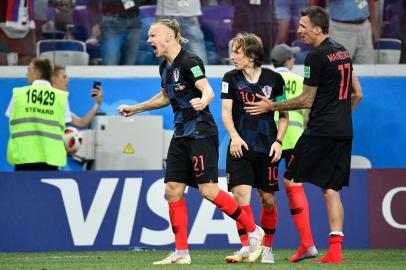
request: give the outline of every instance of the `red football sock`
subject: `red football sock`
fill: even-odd
[[[186,200],[183,198],[178,201],[174,202],[169,202],[169,213],[172,229],[175,235],[175,245],[177,250],[184,250],[188,249],[187,234],[188,218]]]
[[[309,208],[308,203],[305,192],[303,186],[287,186],[286,189],[288,200],[289,206],[294,223],[299,234],[302,247],[307,248],[315,245],[314,244],[310,227]]]
[[[218,207],[225,213],[233,219],[237,221],[243,226],[247,233],[248,232],[253,232],[256,228],[256,226],[254,222],[254,219],[249,216],[238,204],[234,199],[234,198],[227,193],[222,190],[220,190],[217,196],[212,202]]]
[[[248,235],[242,224],[237,221],[236,222],[237,229],[242,246],[249,246],[248,237]],[[245,212],[250,217],[254,220],[254,218],[251,206],[250,205],[246,205],[244,206],[240,206]]]
[[[322,258],[319,261],[323,263],[329,263],[338,264],[343,262],[342,253],[342,248],[343,236],[339,235],[330,235],[329,238],[329,249],[326,255]]]
[[[272,243],[278,219],[278,214],[276,202],[272,208],[266,208],[262,207],[261,210],[261,225],[265,232],[264,240],[263,241],[263,245],[267,247],[272,247]]]

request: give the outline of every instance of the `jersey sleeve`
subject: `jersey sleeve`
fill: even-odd
[[[285,82],[283,78],[280,74],[277,73],[276,75],[277,75],[275,79],[275,101],[277,102],[281,101],[285,101],[287,100],[285,92]]]
[[[224,75],[221,85],[221,99],[233,99],[232,82],[231,75],[229,72]]]
[[[195,58],[190,57],[185,60],[184,65],[187,70],[188,74],[188,79],[193,83],[201,79],[206,78],[205,74],[205,70],[204,66],[202,62]]]
[[[320,76],[322,68],[322,61],[321,59],[316,53],[310,52],[307,56],[305,60],[304,67],[304,84],[310,86],[318,86],[320,83]]]

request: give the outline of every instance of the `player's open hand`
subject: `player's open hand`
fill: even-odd
[[[272,145],[270,150],[269,155],[270,157],[273,156],[272,163],[279,161],[281,157],[282,153],[282,149],[281,144],[275,141]]]
[[[192,107],[193,107],[195,111],[200,111],[204,110],[204,109],[207,105],[206,101],[205,103],[201,98],[195,98],[191,100],[190,99],[190,103]]]
[[[244,107],[244,110],[248,113],[252,115],[257,115],[269,112],[274,110],[273,107],[274,102],[270,100],[266,97],[258,94],[255,95],[261,100],[257,102],[245,102],[246,107]]]
[[[243,156],[243,149],[244,147],[247,151],[248,150],[248,146],[244,140],[240,137],[239,136],[231,139],[230,148],[230,152],[231,156],[236,157],[234,158],[239,158]]]
[[[120,105],[119,105],[117,109],[119,114],[122,116],[127,117],[132,115],[136,113],[132,110],[131,106],[123,104],[122,104]]]

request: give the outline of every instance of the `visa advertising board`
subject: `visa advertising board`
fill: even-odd
[[[173,249],[174,239],[168,218],[168,207],[164,195],[163,171],[99,171],[97,172],[8,172],[0,173],[0,210],[2,217],[0,221],[0,251],[94,250],[122,250],[138,247],[158,249]],[[342,190],[341,194],[345,209],[344,248],[353,248],[357,249],[389,247],[406,248],[406,218],[403,209],[406,201],[406,170],[352,170],[350,187]],[[189,217],[189,241],[191,249],[226,249],[239,247],[239,240],[234,221],[220,212],[211,202],[202,199],[198,191],[193,188],[188,188],[185,195],[187,202]],[[311,224],[315,242],[319,248],[327,248],[327,238],[329,231],[324,200],[319,189],[306,183],[305,188],[310,206]],[[291,218],[284,189],[282,186],[281,191],[277,192],[279,219],[274,241],[274,248],[297,248],[299,239]],[[252,204],[258,223],[260,211],[257,195],[253,192]],[[226,189],[225,171],[221,171],[219,182],[221,188]]]

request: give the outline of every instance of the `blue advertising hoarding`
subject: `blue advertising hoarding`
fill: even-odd
[[[2,217],[0,221],[0,252],[9,251],[51,251],[74,250],[123,250],[139,246],[156,249],[173,249],[173,235],[168,220],[168,207],[164,197],[163,171],[103,171],[97,172],[0,172],[0,210]],[[189,217],[189,243],[191,249],[226,249],[239,247],[239,240],[234,221],[224,215],[210,202],[202,199],[196,189],[188,188],[186,194]],[[342,196],[346,213],[344,248],[368,248],[368,215],[367,170],[353,170],[351,176],[351,188],[343,189]],[[327,248],[327,237],[329,232],[324,201],[319,189],[311,185],[305,185],[310,207],[311,223],[315,243],[320,248]],[[299,239],[291,218],[284,189],[282,186],[281,191],[277,193],[277,198],[279,217],[278,225],[274,240],[274,248],[298,248]],[[257,196],[253,193],[252,205],[258,223],[260,211]],[[226,180],[222,171],[219,181],[221,188],[226,189]]]

